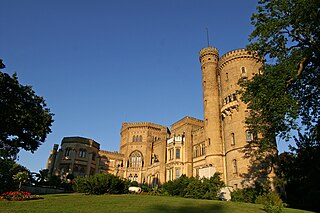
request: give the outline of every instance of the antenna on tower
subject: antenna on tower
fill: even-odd
[[[207,44],[209,48],[210,46],[209,37],[208,28],[206,28],[207,40]]]

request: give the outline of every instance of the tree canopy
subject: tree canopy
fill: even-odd
[[[36,95],[31,86],[20,85],[16,73],[11,76],[4,72],[0,72],[0,152],[0,158],[6,158],[15,157],[19,150],[22,149],[33,152],[36,151],[40,144],[44,142],[47,136],[51,132],[50,128],[53,122],[53,116],[46,104],[44,98]],[[1,59],[0,64],[0,69],[5,67]]]
[[[256,76],[251,80],[241,82],[242,90],[242,100],[246,103],[251,111],[250,116],[246,122],[249,128],[253,131],[259,133],[263,136],[261,142],[267,142],[274,141],[277,135],[283,139],[288,139],[291,130],[300,128],[301,132],[316,134],[319,142],[320,116],[320,93],[319,89],[320,81],[320,57],[320,41],[319,37],[320,33],[320,1],[316,0],[260,0],[257,9],[257,13],[252,15],[252,23],[255,28],[250,37],[250,44],[247,48],[257,54],[264,60],[265,64],[262,68],[262,74]]]

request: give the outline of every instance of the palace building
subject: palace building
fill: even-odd
[[[202,77],[204,120],[202,120],[187,116],[176,122],[169,129],[165,126],[149,122],[123,123],[120,133],[120,152],[111,152],[100,150],[100,144],[93,140],[80,137],[64,137],[60,145],[55,144],[48,160],[47,167],[49,174],[64,177],[69,174],[76,176],[91,175],[102,172],[107,172],[134,181],[151,185],[161,184],[167,181],[176,179],[182,175],[190,176],[211,177],[215,172],[219,172],[226,185],[236,188],[243,186],[243,175],[247,172],[250,165],[250,159],[244,157],[244,148],[248,141],[252,141],[252,135],[245,127],[245,118],[249,114],[245,103],[241,102],[237,93],[239,79],[249,79],[259,73],[259,68],[263,65],[254,56],[244,49],[240,49],[229,52],[220,57],[217,49],[212,47],[202,48],[199,58],[201,65]]]

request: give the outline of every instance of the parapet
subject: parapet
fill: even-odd
[[[218,54],[218,49],[213,47],[205,47],[207,48],[203,48],[200,50],[199,59],[201,63],[203,57],[207,55],[216,55],[218,58],[219,52]]]
[[[149,127],[157,129],[160,131],[163,130],[161,131],[166,131],[167,129],[167,127],[157,124],[149,122],[126,122],[122,123],[122,125],[121,132],[125,130],[125,129],[132,128],[149,128]]]
[[[79,143],[89,145],[90,147],[94,147],[98,149],[100,149],[100,144],[91,139],[87,138],[79,137],[64,137],[61,143],[61,145],[65,143]]]
[[[254,54],[250,52],[246,49],[242,48],[243,49],[238,49],[227,52],[227,53],[220,57],[219,62],[219,70],[220,70],[228,63],[233,60],[241,58],[250,58],[254,60],[259,61],[259,58]]]

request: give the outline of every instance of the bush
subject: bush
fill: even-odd
[[[96,195],[108,193],[106,194],[117,194],[126,193],[127,191],[128,186],[127,182],[111,174],[97,174],[93,176],[83,177],[79,177],[75,178],[75,184],[73,187],[74,190],[78,192],[89,194],[94,194]]]
[[[177,196],[189,198],[202,199],[208,199],[212,200],[214,199],[218,199],[218,192],[224,185],[223,181],[220,178],[220,174],[216,173],[215,175],[208,179],[209,178],[203,178],[199,179],[198,177],[191,177],[189,178],[184,175],[183,174],[180,178],[173,180],[175,181],[169,181],[162,186],[162,190],[164,194],[167,194],[173,196]]]
[[[259,195],[259,191],[252,187],[248,187],[248,188],[239,189],[231,193],[231,201],[239,202],[254,203],[255,203],[256,199]]]
[[[284,206],[282,201],[278,194],[274,192],[269,192],[262,195],[259,195],[256,200],[255,203],[259,204],[263,204],[264,206],[265,211],[269,213],[278,213],[282,212],[282,209]]]

